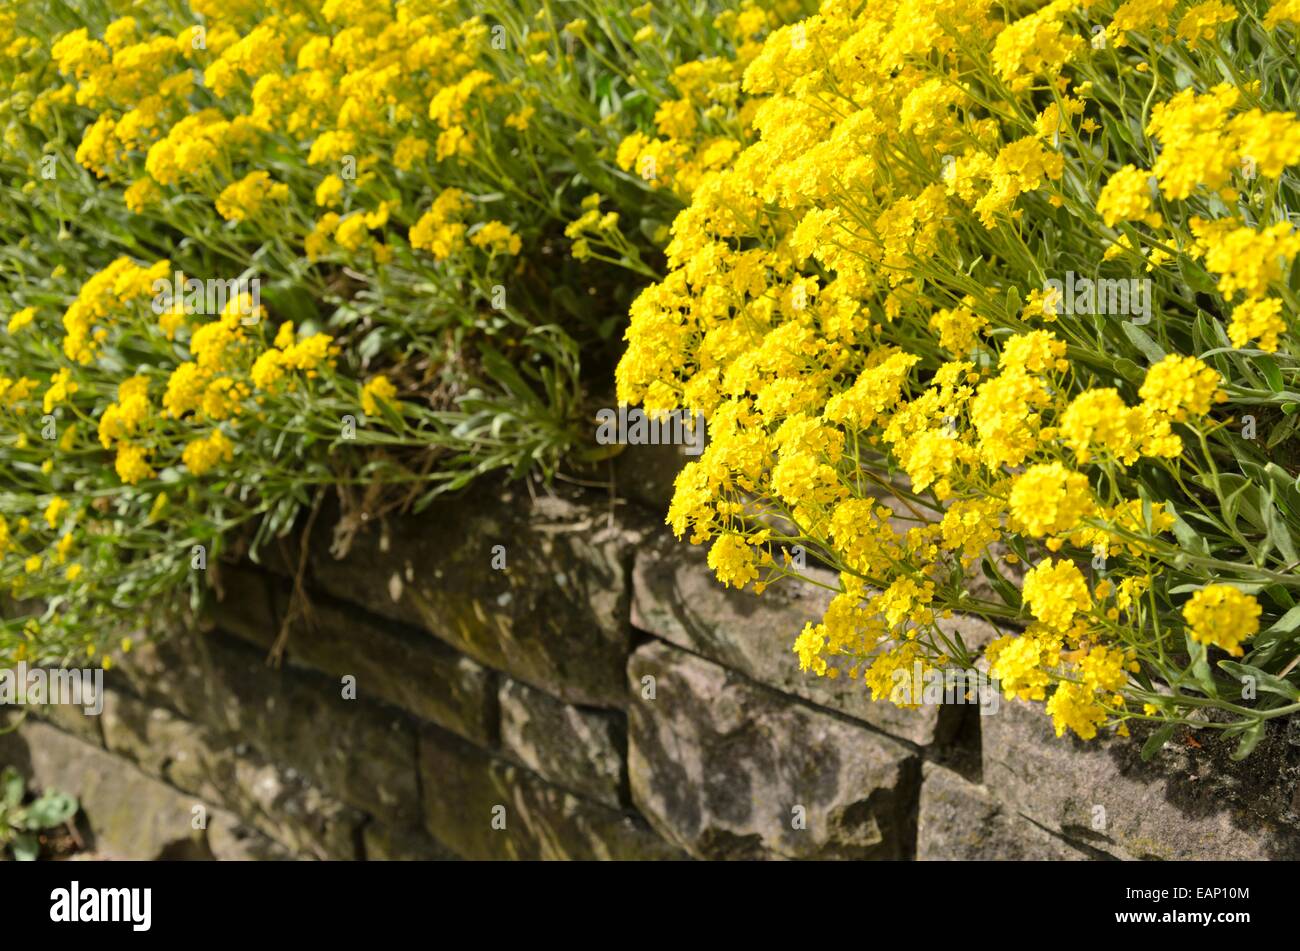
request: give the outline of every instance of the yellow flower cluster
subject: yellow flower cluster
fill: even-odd
[[[206,196],[223,219],[239,222],[261,219],[266,231],[297,242],[310,261],[330,256],[386,260],[392,251],[372,232],[391,229],[390,214],[401,206],[392,196],[402,182],[387,170],[417,176],[430,162],[454,165],[471,161],[482,135],[474,127],[499,98],[514,100],[494,74],[478,66],[491,39],[482,19],[459,20],[447,5],[421,2],[377,5],[351,0],[335,0],[316,13],[278,11],[279,3],[256,3],[237,10],[214,5],[202,26],[188,25],[176,31],[173,16],[154,9],[111,22],[99,39],[83,28],[61,35],[50,50],[55,66],[66,79],[67,98],[98,111],[77,149],[77,160],[100,177],[127,185],[124,198],[130,211],[143,213],[186,191]],[[351,205],[349,215],[330,211],[304,228],[284,210],[292,189],[264,164],[279,160],[286,136],[306,144],[302,160],[313,175],[313,204],[326,209]],[[517,234],[501,235],[502,222],[490,221],[473,248],[515,254],[523,241]],[[412,239],[411,245],[443,256],[466,245],[444,234],[436,245]],[[525,131],[519,110],[499,120],[507,128]],[[212,95],[212,105],[194,108],[196,85]]]
[[[609,366],[618,329],[613,317],[627,306],[668,219],[699,174],[723,167],[738,151],[740,76],[766,30],[799,11],[798,2],[759,0],[597,11],[566,26],[549,2],[457,4],[436,0],[228,0],[118,0],[57,11],[39,0],[15,0],[0,11],[0,176],[6,184],[0,231],[14,255],[0,275],[0,474],[3,478],[0,586],[50,610],[42,618],[0,617],[0,659],[21,649],[56,663],[109,645],[113,628],[173,609],[183,588],[197,601],[207,584],[189,562],[191,545],[260,547],[293,528],[298,510],[332,485],[364,482],[366,506],[446,491],[492,469],[553,473],[586,433],[584,364]],[[618,167],[618,144],[636,128],[657,133],[663,176],[679,194],[659,193]],[[604,201],[613,205],[581,225],[595,254],[582,266],[558,251],[567,225]]]
[[[672,186],[691,195],[667,243],[668,274],[637,297],[617,378],[618,398],[656,412],[680,409],[706,414],[710,444],[681,472],[667,518],[676,533],[710,546],[709,563],[725,585],[763,587],[793,572],[772,539],[799,544],[839,571],[840,592],[821,622],[807,625],[793,645],[801,668],[821,676],[860,675],[879,699],[899,666],[940,664],[972,654],[943,624],[945,613],[961,609],[1028,628],[996,639],[986,653],[1008,696],[1045,701],[1057,729],[1091,739],[1109,721],[1123,732],[1142,662],[1165,662],[1143,594],[1180,543],[1167,534],[1184,523],[1159,493],[1184,476],[1212,486],[1184,454],[1215,430],[1230,378],[1162,314],[1154,340],[1138,313],[1082,308],[1051,283],[1058,226],[1091,255],[1090,270],[1116,260],[1165,278],[1174,259],[1226,300],[1245,292],[1222,341],[1277,352],[1287,340],[1290,266],[1300,242],[1273,202],[1246,214],[1224,207],[1300,165],[1300,119],[1258,106],[1258,90],[1221,83],[1151,90],[1144,62],[1117,79],[1106,38],[1121,48],[1174,43],[1201,52],[1239,12],[1218,0],[1196,4],[1174,20],[1174,0],[1129,0],[1116,9],[1101,39],[1086,26],[1095,6],[1060,0],[1007,22],[991,4],[824,1],[817,15],[774,31],[756,52],[741,58],[744,123],[722,163],[699,162],[724,150],[700,139],[696,117],[665,107],[656,117],[661,137],[626,139],[617,160],[627,170],[675,171]],[[1193,638],[1234,652],[1261,606],[1227,587],[1213,604],[1199,592],[1185,617]],[[1154,103],[1140,148],[1127,150],[1102,128],[1107,111],[1129,108],[1113,90],[1131,81]],[[1001,599],[975,598],[967,569],[979,560]],[[1033,549],[1042,554],[1015,590],[1004,576]],[[1172,292],[1161,302],[1189,324],[1198,317]],[[1117,339],[1148,366],[1107,352]],[[573,230],[590,234],[598,220],[593,209]],[[1140,279],[1113,278],[1128,293]],[[1094,584],[1080,569],[1093,556]]]
[[[1242,642],[1251,638],[1258,632],[1261,608],[1254,598],[1231,586],[1218,584],[1196,591],[1183,608],[1183,615],[1189,627],[1189,635],[1199,643],[1221,647],[1234,657],[1243,655]]]

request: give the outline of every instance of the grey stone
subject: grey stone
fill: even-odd
[[[428,727],[421,736],[421,787],[424,795],[425,825],[429,833],[465,859],[588,860],[676,859],[685,856],[662,840],[638,817],[583,799],[544,781],[530,771],[489,754],[436,727]]]
[[[341,683],[291,670],[272,670],[259,651],[219,635],[177,636],[142,644],[106,676],[106,682],[240,741],[247,742],[266,759],[304,773],[314,785],[365,812],[388,815],[396,821],[413,820],[419,814],[415,762],[415,731],[406,719],[362,699],[345,700]]]
[[[119,692],[109,692],[103,716],[104,735],[110,752],[131,759],[147,772],[180,789],[226,807],[269,838],[284,844],[293,853],[324,859],[356,859],[356,836],[365,816],[307,783],[301,775],[268,761],[216,731]]]
[[[680,471],[693,458],[685,453],[685,446],[669,445],[625,445],[613,458],[612,464],[614,481],[619,495],[647,507],[656,519],[662,519],[667,512],[673,496],[675,479]]]
[[[911,840],[910,815],[919,776],[919,761],[906,747],[850,720],[803,705],[704,659],[658,642],[640,647],[629,661],[629,679],[638,699],[629,706],[629,773],[633,802],[662,834],[698,858],[756,858],[760,857],[882,859],[906,857]],[[655,695],[648,699],[647,677]]]
[[[616,808],[624,805],[626,725],[623,713],[573,707],[521,682],[505,678],[500,689],[502,751],[547,780]]]
[[[430,836],[422,828],[407,826],[396,828],[381,821],[374,821],[367,824],[362,832],[366,860],[387,861],[459,861],[459,856]]]
[[[295,622],[287,641],[287,662],[338,678],[347,675],[355,676],[358,697],[382,700],[484,746],[496,744],[498,711],[496,673],[419,630],[407,629],[326,596],[310,597],[309,622]],[[288,584],[277,590],[281,615],[288,605]],[[270,649],[273,639],[260,645]]]
[[[1086,741],[1055,737],[1041,706],[1006,701],[997,715],[983,718],[984,782],[995,797],[1012,809],[1067,838],[1124,859],[1292,859],[1300,857],[1300,827],[1296,813],[1300,803],[1300,752],[1287,745],[1279,728],[1246,760],[1237,764],[1228,757],[1236,744],[1205,730],[1196,734],[1197,748],[1181,741],[1169,743],[1149,764],[1140,760],[1143,736]]]
[[[927,763],[924,768],[919,807],[916,858],[920,860],[992,860],[1035,861],[1087,860],[1089,855],[1051,835],[996,801],[983,786],[968,782],[954,772],[936,764]]]
[[[149,776],[127,762],[44,723],[30,719],[12,733],[0,734],[0,766],[14,765],[34,789],[54,790],[76,796],[87,826],[86,848],[122,859],[210,859],[216,857],[213,841],[225,852],[237,830],[249,837],[256,836],[231,814],[213,804],[182,793]],[[215,825],[220,830],[215,841],[209,837]],[[203,823],[194,822],[201,815]]]
[[[86,742],[101,747],[104,743],[101,727],[102,714],[89,714],[81,707],[64,704],[52,704],[41,708],[37,712],[39,718]]]
[[[227,813],[219,812],[209,820],[207,832],[207,843],[214,859],[222,861],[280,861],[293,860],[299,857],[278,842],[249,828]]]
[[[344,560],[330,558],[323,540],[313,559],[314,582],[328,593],[357,602],[370,611],[423,628],[483,664],[501,670],[574,703],[618,708],[625,700],[620,673],[629,647],[630,563],[644,517],[624,507],[610,526],[611,505],[592,503],[590,495],[561,489],[533,500],[519,488],[486,483],[460,496],[441,499],[417,516],[402,517],[356,535]],[[493,558],[504,551],[505,569],[493,569]]]
[[[706,547],[689,545],[661,532],[639,550],[634,569],[633,626],[747,675],[761,683],[862,720],[894,736],[921,745],[946,742],[957,727],[960,712],[932,704],[915,710],[903,709],[886,700],[874,701],[861,681],[843,677],[832,679],[800,671],[793,644],[807,622],[819,622],[833,594],[826,589],[791,579],[779,582],[760,595],[720,585],[707,565]],[[992,630],[978,619],[957,617],[943,624],[961,633],[968,647],[989,640]],[[832,575],[810,568],[807,573],[833,584]]]
[[[205,625],[219,627],[255,643],[267,646],[273,643],[278,629],[278,617],[275,610],[273,595],[275,585],[280,582],[264,570],[250,564],[218,561],[210,569],[210,582],[213,592]]]

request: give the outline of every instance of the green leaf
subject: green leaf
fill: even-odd
[[[1191,553],[1205,555],[1209,554],[1208,545],[1203,535],[1195,531],[1176,511],[1173,512],[1175,520],[1173,527],[1174,533],[1182,548]]]
[[[1166,724],[1154,732],[1145,742],[1140,753],[1141,759],[1145,762],[1150,761],[1172,737],[1179,723],[1175,722]]]
[[[38,837],[29,832],[20,832],[15,837],[11,846],[14,858],[19,861],[34,861],[38,858],[40,849]]]
[[[1300,562],[1300,556],[1297,552],[1291,531],[1274,501],[1270,499],[1264,510],[1268,540],[1276,546],[1290,565]]]
[[[1017,608],[1021,605],[1021,598],[1019,590],[1012,584],[1002,577],[990,560],[986,556],[981,563],[981,569],[995,590],[1007,605]]]
[[[1242,737],[1237,748],[1231,756],[1233,760],[1240,761],[1248,757],[1264,736],[1267,720],[1257,720],[1242,733]]]
[[[0,775],[0,802],[8,809],[16,808],[22,801],[25,785],[21,776],[13,767],[6,767]]]
[[[1185,636],[1188,654],[1191,661],[1190,669],[1198,684],[1206,695],[1210,697],[1217,697],[1218,691],[1208,661],[1207,652],[1204,645],[1192,639],[1189,632]]]
[[[1267,448],[1271,450],[1293,436],[1295,432],[1300,426],[1300,416],[1294,415],[1287,415],[1281,422],[1273,427],[1266,444]],[[1297,404],[1284,404],[1293,406]]]
[[[1277,621],[1266,630],[1265,633],[1290,633],[1300,629],[1300,604],[1289,610]]]
[[[1121,326],[1125,334],[1129,339],[1143,354],[1153,364],[1162,360],[1166,355],[1164,349],[1152,338],[1138,326],[1130,321],[1124,321]]]
[[[1253,666],[1222,659],[1217,665],[1239,681],[1247,677],[1253,678],[1259,691],[1276,694],[1294,702],[1300,701],[1300,688],[1281,678],[1275,676]]]
[[[56,827],[70,819],[77,813],[78,805],[76,798],[63,793],[47,791],[25,810],[25,828],[34,831]]]
[[[385,400],[380,399],[376,401],[380,414],[387,424],[394,432],[401,433],[405,431],[406,427],[404,419],[397,407]]]
[[[1217,286],[1215,280],[1202,268],[1198,266],[1184,256],[1179,257],[1179,268],[1182,273],[1184,280],[1194,291],[1212,294],[1216,292]]]
[[[1024,307],[1017,288],[1013,286],[1008,288],[1006,298],[1007,315],[1012,320],[1017,322],[1020,318]]]
[[[1260,356],[1254,359],[1255,366],[1259,369],[1273,392],[1283,392],[1285,388],[1281,372],[1276,362],[1272,357]]]

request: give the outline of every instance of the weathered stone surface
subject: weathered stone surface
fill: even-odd
[[[84,741],[100,747],[104,742],[101,729],[102,709],[99,714],[87,713],[83,707],[64,704],[51,704],[34,711],[39,718]]]
[[[459,856],[430,836],[421,828],[407,826],[396,828],[382,822],[375,821],[366,825],[363,831],[364,853],[367,860],[390,861],[459,861]]]
[[[819,622],[833,594],[822,587],[786,580],[759,595],[721,586],[707,567],[705,546],[691,546],[663,532],[639,549],[634,569],[633,625],[748,676],[754,680],[864,721],[894,736],[922,745],[946,741],[956,727],[960,712],[933,705],[916,710],[904,710],[887,701],[873,701],[859,680],[821,678],[800,671],[792,645],[807,621]],[[989,638],[990,628],[973,618],[958,618],[945,623],[960,631],[969,646]],[[810,569],[809,574],[824,574],[828,584],[834,577]]]
[[[1205,730],[1197,734],[1198,748],[1180,742],[1168,744],[1149,764],[1139,760],[1143,737],[1084,742],[1071,738],[1056,739],[1040,708],[1013,701],[1002,705],[999,715],[983,718],[984,781],[994,796],[1019,813],[1068,838],[1124,859],[1293,859],[1300,856],[1300,749],[1288,745],[1277,730],[1248,759],[1236,764],[1228,757],[1235,745]]]
[[[262,652],[216,634],[202,637],[174,637],[141,645],[107,675],[105,683],[169,708],[184,717],[245,741],[265,758],[304,773],[312,783],[362,811],[390,816],[394,821],[413,820],[418,814],[414,730],[407,720],[364,699],[345,700],[341,683],[291,670],[268,669]]]
[[[104,735],[109,751],[132,760],[147,772],[180,789],[226,807],[270,838],[280,841],[294,853],[325,859],[356,859],[356,835],[366,817],[307,783],[301,773],[269,762],[241,741],[119,692],[109,692],[103,716]]]
[[[279,626],[274,603],[274,591],[277,585],[284,583],[256,565],[221,561],[211,570],[214,593],[206,623],[237,635],[254,643],[267,646],[273,643]]]
[[[334,561],[322,547],[313,556],[314,583],[325,591],[393,619],[419,625],[476,660],[575,703],[616,707],[626,702],[620,674],[629,646],[630,564],[643,516],[624,506],[612,527],[608,523],[613,507],[593,503],[591,496],[566,492],[531,500],[526,492],[496,484],[484,485],[466,494],[437,502],[419,515],[400,518],[357,535],[345,560]],[[493,557],[504,553],[505,569],[494,569]]]
[[[968,782],[956,773],[939,765],[928,763],[924,766],[919,808],[916,859],[921,860],[1085,860],[1091,857],[1041,829],[997,802],[983,786]]]
[[[613,459],[613,473],[617,492],[621,496],[645,507],[656,521],[661,520],[666,514],[674,492],[675,479],[680,471],[693,457],[687,455],[683,445],[625,445]]]
[[[656,641],[639,648],[629,661],[629,678],[636,697],[644,698],[643,677],[653,677],[654,699],[637,699],[629,705],[629,773],[633,801],[662,834],[699,858],[751,858],[762,857],[880,859],[905,857],[911,840],[909,816],[919,776],[919,761],[906,747],[846,719],[799,704],[711,662]]]
[[[579,708],[564,703],[539,690],[504,677],[500,690],[502,751],[549,781],[616,808],[624,805],[626,722],[622,713]]]
[[[249,828],[229,813],[219,812],[210,818],[207,833],[207,844],[214,859],[222,861],[278,861],[293,860],[299,857],[281,844]]]
[[[664,842],[638,818],[576,796],[546,782],[531,772],[492,755],[432,726],[421,735],[421,787],[424,795],[425,825],[430,834],[466,859],[624,860],[681,858],[685,857]]]
[[[33,788],[62,791],[78,798],[87,827],[86,848],[122,859],[209,859],[233,854],[235,839],[247,840],[246,851],[256,843],[262,854],[284,857],[284,853],[246,827],[233,815],[208,802],[180,792],[138,770],[125,761],[42,722],[29,720],[14,732],[0,735],[0,766],[14,765]],[[194,828],[195,807],[203,807],[207,828]]]
[[[310,623],[295,622],[287,639],[286,661],[291,665],[313,670],[337,679],[349,674],[356,678],[357,697],[382,700],[482,745],[495,745],[497,736],[497,674],[420,630],[410,629],[326,596],[315,595],[310,598]],[[276,588],[277,616],[284,616],[290,596],[287,581]],[[247,638],[269,650],[275,642],[278,626],[259,639]]]

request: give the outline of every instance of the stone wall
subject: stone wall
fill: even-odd
[[[638,472],[632,501],[561,486],[540,497],[497,483],[360,532],[343,560],[331,558],[329,532],[318,529],[306,554],[309,618],[293,624],[280,665],[267,663],[290,602],[289,570],[301,554],[286,545],[263,565],[221,565],[216,579],[224,597],[204,632],[154,639],[124,656],[106,678],[109,690],[102,716],[55,707],[0,736],[0,763],[15,763],[34,783],[80,796],[82,834],[94,854],[123,857],[386,859],[966,859],[1293,858],[1300,854],[1300,734],[1279,726],[1244,765],[1232,763],[1213,736],[1176,737],[1147,765],[1137,759],[1142,739],[1086,744],[1055,738],[1040,711],[1008,702],[986,717],[973,705],[942,705],[911,712],[869,701],[859,683],[802,676],[790,643],[828,596],[820,587],[777,586],[760,597],[716,585],[699,550],[673,540],[660,523],[664,479],[649,464]],[[978,621],[966,621],[968,639],[989,636]]]

